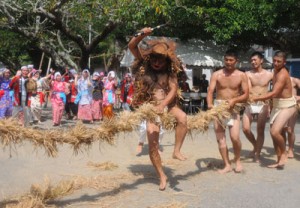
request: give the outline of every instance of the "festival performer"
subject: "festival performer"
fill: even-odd
[[[246,74],[240,71],[236,68],[236,64],[238,61],[238,56],[235,51],[231,49],[225,52],[224,59],[224,63],[225,67],[213,73],[211,79],[208,91],[207,100],[208,105],[208,109],[211,109],[219,104],[223,102],[227,102],[232,110],[237,103],[241,103],[247,100],[249,95],[248,80]],[[235,171],[237,173],[241,172],[243,168],[240,160],[241,148],[241,143],[239,134],[240,128],[240,114],[232,111],[231,117],[228,122],[224,123],[220,122],[219,120],[215,120],[214,125],[214,129],[216,137],[218,143],[219,151],[222,157],[223,161],[225,165],[223,169],[219,170],[219,173],[223,174],[232,171],[232,167],[230,163],[226,141],[225,131],[227,125],[229,128],[229,134],[233,145],[234,155],[234,160],[236,164]],[[216,99],[213,105],[213,94],[216,89]]]
[[[54,80],[51,83],[51,100],[52,108],[53,122],[53,126],[61,126],[61,122],[65,106],[66,100],[66,96],[65,92],[67,87],[67,84],[66,83],[62,81],[62,77],[60,73],[61,72],[55,72],[54,76]]]
[[[82,76],[78,80],[78,76],[76,73],[75,78],[75,84],[77,87],[78,93],[76,98],[75,103],[78,103],[78,119],[86,121],[88,121],[93,124],[92,109],[92,95],[93,87],[92,82],[90,77],[90,73],[88,69],[84,69],[82,72]]]
[[[77,120],[78,108],[78,104],[75,103],[76,98],[78,93],[75,84],[75,79],[74,75],[78,73],[77,72],[75,69],[71,69],[70,71],[69,69],[68,77],[69,89],[70,93],[67,96],[67,102],[65,106],[65,108],[67,115],[67,119],[70,119]],[[71,115],[72,112],[72,117]]]
[[[273,140],[274,148],[277,155],[277,159],[276,163],[268,166],[270,168],[283,168],[286,162],[287,157],[286,154],[286,149],[285,140],[282,134],[284,128],[288,121],[297,111],[296,106],[296,100],[292,92],[292,85],[289,74],[288,70],[285,66],[286,62],[286,54],[281,51],[277,51],[273,57],[274,74],[273,81],[273,87],[272,91],[267,93],[263,95],[252,98],[253,102],[267,100],[272,98],[272,110],[270,118],[270,125],[271,123],[270,133]]]
[[[294,151],[295,135],[294,128],[295,130],[295,125],[297,120],[299,108],[300,98],[300,96],[297,95],[297,90],[300,89],[300,79],[294,77],[290,77],[292,85],[292,93],[295,98],[297,102],[297,106],[296,106],[298,110],[296,112],[289,120],[287,126],[286,128],[285,126],[285,132],[287,133],[288,139],[288,149],[287,154],[288,158],[294,158]],[[284,136],[286,136],[285,134]]]
[[[107,118],[112,118],[114,115],[113,110],[113,106],[115,102],[115,91],[117,87],[118,83],[114,71],[110,71],[107,76],[107,78],[105,82],[104,83],[104,87],[103,106],[103,116]]]
[[[265,132],[265,126],[268,118],[269,112],[270,107],[268,102],[257,101],[259,102],[252,103],[246,107],[242,118],[243,122],[243,131],[248,140],[250,141],[253,146],[253,150],[250,154],[251,157],[253,157],[255,162],[259,162],[260,156],[261,151],[263,146],[265,135],[264,130]],[[251,56],[251,61],[252,69],[246,72],[248,79],[249,88],[250,92],[250,97],[262,95],[266,94],[269,90],[270,81],[271,81],[273,77],[273,73],[263,69],[262,65],[264,57],[260,52],[254,52]],[[257,140],[251,130],[251,126],[253,118],[257,114]]]
[[[0,119],[7,118],[12,116],[12,98],[10,94],[10,89],[9,85],[11,81],[10,76],[11,74],[9,69],[4,69],[3,74],[4,75],[0,76]]]
[[[136,61],[133,66],[134,73],[136,71],[135,80],[135,86],[134,99],[133,103],[138,104],[142,102],[149,102],[154,104],[158,113],[162,113],[166,110],[176,117],[177,123],[175,134],[175,145],[173,154],[173,158],[181,160],[186,160],[186,157],[180,152],[187,130],[187,116],[177,105],[176,101],[178,88],[177,74],[182,68],[181,63],[175,53],[175,43],[165,39],[149,41],[146,42],[148,47],[143,49],[137,46],[141,40],[152,33],[152,28],[147,27],[141,30],[141,35],[132,38],[128,45],[130,50],[136,59]],[[159,190],[165,190],[167,183],[167,177],[163,170],[159,150],[159,138],[160,122],[155,122],[147,121],[147,132],[149,147],[149,155],[153,165],[160,178]]]
[[[102,81],[104,75],[103,71],[101,74],[97,72],[94,72],[93,75],[92,82],[93,86],[92,103],[92,113],[93,119],[97,121],[102,120],[102,109],[103,93],[104,85]]]
[[[123,111],[124,110],[130,111],[130,106],[132,101],[132,97],[134,92],[134,84],[132,79],[132,75],[129,73],[127,73],[124,78],[124,79],[121,84],[121,93],[120,97],[122,104]]]
[[[18,71],[16,75],[12,78],[12,80],[9,85],[11,90],[12,89],[14,93],[13,104],[13,108],[12,117],[18,117],[21,125],[26,126],[28,126],[31,122],[32,124],[32,115],[30,109],[28,105],[28,95],[26,87],[26,82],[28,78],[29,71],[27,67],[26,66],[22,66],[20,71]]]

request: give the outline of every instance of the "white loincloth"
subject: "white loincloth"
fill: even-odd
[[[233,126],[234,122],[234,121],[237,117],[237,114],[236,113],[232,113],[230,118],[224,119],[223,123],[224,127],[225,125],[227,126],[231,126],[229,127]],[[214,100],[214,106],[217,106],[225,102],[225,100]]]
[[[266,104],[260,101],[257,102],[253,103],[252,102],[249,106],[249,109],[251,114],[258,114],[262,112],[263,108],[265,105]]]
[[[272,99],[273,103],[273,107],[272,110],[270,117],[270,124],[273,124],[276,118],[282,110],[288,108],[297,106],[296,105],[296,100],[294,96],[293,96],[289,98],[274,98]]]

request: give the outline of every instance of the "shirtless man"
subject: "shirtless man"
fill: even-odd
[[[149,101],[154,104],[158,113],[163,113],[166,109],[177,119],[177,125],[175,131],[175,144],[173,154],[173,158],[181,160],[186,160],[186,157],[180,152],[187,130],[187,116],[176,104],[176,97],[178,88],[177,73],[181,70],[179,69],[180,63],[175,53],[175,45],[165,39],[148,41],[148,49],[142,49],[138,47],[140,41],[147,36],[151,34],[153,28],[145,28],[141,30],[141,35],[132,38],[128,46],[130,50],[137,60],[136,61],[136,65],[139,71],[137,76],[136,87],[139,84],[146,87],[135,90],[134,100],[143,100],[144,102]],[[165,190],[167,181],[167,177],[163,170],[159,150],[159,136],[160,126],[159,122],[153,122],[147,121],[147,132],[149,147],[149,155],[153,165],[160,178],[159,190]]]
[[[298,113],[298,111],[296,111],[294,115],[289,119],[287,126],[285,129],[288,135],[288,150],[287,154],[288,158],[294,158],[294,151],[295,135],[294,130],[297,119]],[[292,93],[296,99],[298,106],[297,106],[299,111],[299,108],[300,96],[297,96],[297,90],[300,89],[300,79],[294,77],[290,77],[292,85]]]
[[[272,98],[273,105],[272,108],[272,112],[270,118],[270,125],[271,123],[270,133],[273,140],[274,148],[277,155],[277,163],[267,166],[270,168],[283,168],[286,162],[286,153],[285,140],[282,134],[285,126],[290,118],[294,115],[297,110],[295,106],[296,106],[296,100],[292,93],[292,86],[290,78],[289,73],[285,66],[286,62],[286,53],[279,51],[274,54],[273,60],[274,70],[273,83],[273,87],[272,91],[262,95],[252,98],[253,102],[267,100]]]
[[[218,102],[227,102],[232,110],[236,103],[241,103],[247,101],[249,95],[248,80],[246,74],[238,70],[235,66],[238,60],[237,53],[232,50],[228,50],[225,54],[224,59],[224,63],[225,67],[213,73],[211,79],[208,91],[207,99],[208,109],[213,108],[213,94],[216,89],[216,99],[214,103],[218,105]],[[241,143],[239,134],[240,130],[240,117],[239,113],[232,113],[232,116],[227,124],[229,127],[229,132],[231,140],[233,145],[234,155],[234,160],[236,164],[235,172],[241,172],[243,168],[242,167],[240,159],[241,147]],[[219,121],[214,121],[214,128],[219,147],[219,151],[221,155],[225,165],[223,169],[218,171],[221,173],[226,173],[232,171],[232,169],[229,158],[228,151],[225,134],[226,126],[222,125]]]
[[[248,140],[250,141],[253,146],[253,149],[250,156],[254,158],[254,161],[259,162],[260,154],[263,146],[265,134],[264,133],[266,123],[268,118],[269,110],[269,104],[261,102],[253,103],[246,107],[243,116],[243,131]],[[273,73],[266,70],[262,68],[263,59],[263,55],[259,52],[254,52],[251,56],[251,60],[252,70],[246,72],[248,79],[249,89],[250,93],[250,97],[255,96],[263,95],[267,93],[270,82],[273,77]],[[251,130],[251,124],[253,120],[253,115],[257,115],[257,140]]]

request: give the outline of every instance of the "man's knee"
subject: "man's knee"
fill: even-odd
[[[187,126],[187,115],[184,113],[182,114],[178,117],[177,116],[177,121],[178,125]]]
[[[278,129],[272,128],[271,127],[270,134],[272,137],[278,137],[276,136],[281,135],[282,129]]]
[[[251,134],[251,129],[248,127],[243,126],[242,129],[243,133],[247,135]]]

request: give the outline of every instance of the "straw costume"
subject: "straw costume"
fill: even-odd
[[[169,67],[168,67],[167,71],[161,73],[166,73],[170,76],[176,76],[181,71],[182,67],[180,60],[177,57],[175,53],[175,47],[176,47],[174,42],[164,38],[159,40],[151,40],[147,42],[147,47],[141,50],[141,52],[145,58],[143,61],[137,60],[132,64],[133,72],[135,75],[135,81],[134,94],[132,104],[135,107],[139,106],[141,103],[148,102],[155,104],[159,104],[159,101],[153,99],[153,91],[156,86],[157,78],[157,73],[151,67],[149,61],[151,55],[162,55],[167,57]],[[167,88],[162,90],[164,90],[166,94],[170,91]],[[176,100],[172,103],[173,107],[176,103]]]

